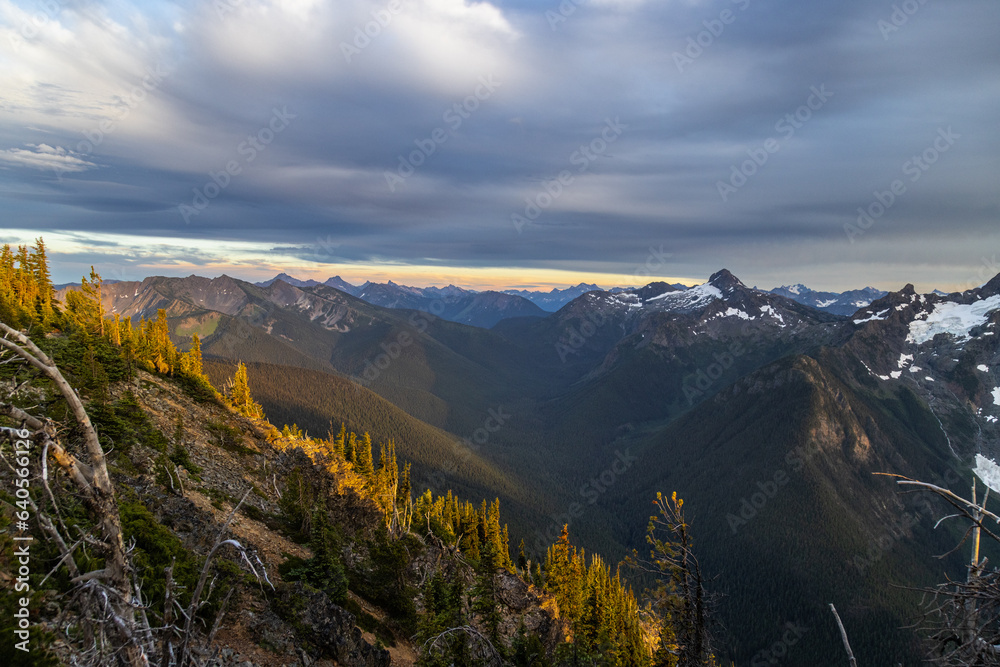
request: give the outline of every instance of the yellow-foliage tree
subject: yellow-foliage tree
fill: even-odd
[[[241,360],[233,377],[229,382],[226,391],[226,396],[230,404],[235,410],[248,417],[255,419],[264,419],[264,412],[262,406],[254,400],[250,392],[246,367]]]

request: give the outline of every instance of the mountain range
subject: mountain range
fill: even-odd
[[[951,551],[962,537],[950,523],[935,526],[947,509],[898,492],[891,479],[874,473],[901,473],[967,493],[974,454],[991,451],[1000,431],[1000,349],[995,331],[1000,319],[1000,275],[980,288],[950,295],[916,293],[911,285],[876,298],[845,317],[799,302],[816,294],[797,286],[785,289],[799,300],[749,287],[724,269],[692,289],[657,282],[635,289],[588,290],[553,313],[500,318],[489,329],[456,322],[422,308],[428,295],[393,284],[363,289],[379,306],[327,284],[292,284],[280,278],[259,286],[231,278],[153,278],[104,286],[105,309],[123,316],[152,318],[163,307],[179,345],[198,332],[211,376],[223,378],[237,358],[249,363],[251,389],[269,414],[319,434],[340,421],[357,430],[378,426],[395,434],[400,457],[413,463],[414,488],[452,489],[468,498],[502,498],[514,545],[521,539],[536,560],[567,523],[576,542],[613,559],[640,548],[656,491],[684,497],[709,588],[720,594],[717,634],[728,649],[723,658],[745,664],[779,641],[788,623],[809,629],[788,652],[786,665],[840,664],[839,637],[829,622],[828,602],[837,603],[860,663],[916,660],[919,651],[910,625],[919,615],[917,587],[962,574],[962,556]],[[468,299],[470,293],[455,287],[445,298]]]
[[[565,289],[554,288],[548,292],[519,289],[507,289],[500,292],[487,291],[482,293],[454,286],[421,288],[399,285],[391,281],[381,284],[367,282],[359,286],[351,285],[337,275],[321,283],[314,280],[300,280],[283,273],[255,285],[266,287],[279,280],[298,287],[310,287],[321,284],[338,289],[375,305],[393,308],[410,308],[428,311],[449,320],[489,328],[501,319],[523,316],[539,316],[558,310],[578,297],[590,292],[603,290],[595,284],[582,283]],[[874,300],[885,296],[886,292],[871,287],[839,293],[814,291],[800,284],[775,288],[769,291],[811,307],[847,317]],[[519,300],[504,300],[499,297],[500,293],[525,299],[540,308],[540,312]],[[612,293],[627,292],[628,288],[615,287],[608,290]],[[684,284],[674,283],[672,287],[679,290],[688,289]],[[441,305],[434,304],[441,300],[446,302]],[[475,294],[485,295],[476,300]],[[495,309],[496,313],[484,314]]]
[[[851,290],[841,293],[814,291],[800,284],[789,286],[782,286],[771,290],[771,293],[780,295],[806,305],[839,315],[848,316],[869,305],[872,301],[884,297],[888,292],[870,287],[857,290]]]

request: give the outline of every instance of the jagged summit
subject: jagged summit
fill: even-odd
[[[801,283],[797,283],[793,285],[783,285],[772,291],[777,292],[786,292],[792,295],[800,295],[813,291]]]
[[[637,289],[634,293],[638,296],[640,300],[644,302],[652,298],[660,296],[667,293],[679,291],[677,288],[663,281],[656,281],[648,284],[641,288]]]
[[[731,292],[736,289],[741,288],[746,288],[746,285],[743,283],[727,269],[723,269],[711,275],[708,282],[725,293]]]

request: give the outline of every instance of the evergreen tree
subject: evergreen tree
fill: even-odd
[[[13,304],[15,296],[14,285],[15,278],[14,257],[9,244],[4,244],[0,258],[0,299],[6,303]]]
[[[410,473],[411,465],[410,463],[406,463],[403,468],[400,478],[398,491],[397,494],[397,503],[408,503],[412,493],[411,488]]]
[[[545,648],[540,638],[535,634],[529,634],[522,618],[511,645],[511,662],[516,667],[547,667],[549,663],[546,658]]]
[[[121,332],[121,318],[120,314],[116,312],[113,317],[113,323],[110,328],[109,335],[111,343],[117,347],[121,347],[122,343]]]
[[[349,433],[345,447],[344,457],[347,462],[353,465],[355,462],[355,456],[357,445],[356,435],[353,432]]]
[[[497,586],[497,574],[499,566],[496,555],[491,548],[484,548],[482,554],[475,583],[472,590],[473,602],[472,606],[473,610],[480,614],[487,631],[487,635],[495,646],[499,646],[500,633],[499,628],[502,618],[498,606],[499,598]]]
[[[556,544],[550,547],[545,567],[546,573],[546,589],[554,594],[561,613],[575,626],[580,618],[583,590],[583,571],[575,547],[569,543],[568,526],[565,524]]]
[[[330,429],[328,435],[328,439],[332,451],[334,455],[340,458],[345,458],[346,433],[346,426],[342,423],[339,431],[334,437],[333,430],[333,425],[331,421]]]
[[[641,560],[635,551],[629,561],[640,569],[659,577],[656,588],[651,593],[653,604],[660,617],[660,647],[654,658],[655,667],[689,667],[714,666],[716,662],[710,646],[707,624],[706,595],[698,562],[694,555],[690,530],[683,513],[683,500],[677,498],[676,491],[668,500],[658,493],[655,503],[660,513],[651,517],[647,529],[647,542],[650,546],[650,560]]]
[[[300,578],[313,587],[326,593],[333,602],[341,605],[347,600],[348,581],[345,569],[340,555],[341,539],[330,524],[326,514],[326,510],[320,507],[314,511],[311,524],[309,545],[313,555],[300,567],[292,570],[289,574],[289,578]]]
[[[248,384],[248,376],[246,366],[240,361],[234,376],[230,381],[227,393],[227,398],[234,409],[246,416],[255,419],[264,419],[263,409],[251,396]]]
[[[31,258],[32,269],[34,274],[35,311],[39,319],[43,324],[49,322],[54,315],[53,300],[53,287],[43,238],[39,237],[36,241]]]
[[[504,524],[502,531],[501,538],[500,566],[513,574],[514,568],[510,555],[509,536],[507,524]],[[499,506],[499,500],[497,502]]]
[[[362,437],[360,441],[356,443],[357,449],[355,453],[354,462],[355,471],[367,481],[372,481],[374,473],[372,457],[372,443],[370,435],[366,432]]]
[[[102,300],[103,280],[91,266],[90,280],[83,276],[81,280],[81,290],[69,290],[66,295],[66,303],[67,313],[71,321],[86,333],[103,336],[105,331],[104,312]]]
[[[196,377],[204,377],[203,365],[203,361],[201,349],[200,339],[197,334],[193,334],[191,346],[188,352],[184,354],[185,362],[185,371],[190,375]]]

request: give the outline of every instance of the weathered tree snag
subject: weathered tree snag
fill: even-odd
[[[116,636],[117,660],[122,664],[138,666],[147,664],[146,658],[134,635],[136,606],[133,602],[132,573],[123,542],[120,517],[102,447],[81,399],[52,360],[23,333],[0,321],[0,346],[15,355],[51,380],[69,407],[83,435],[84,446],[89,463],[85,464],[79,461],[57,441],[54,425],[9,404],[0,404],[0,413],[19,421],[33,431],[36,443],[43,444],[76,487],[98,528],[99,539],[106,565],[102,570],[76,575],[73,581],[84,584],[98,584],[101,588],[90,600],[101,603],[97,611],[110,625],[112,635]],[[41,521],[43,529],[53,538],[73,572],[76,568],[64,536],[56,537],[58,531],[52,523]]]
[[[833,603],[830,603],[830,608],[834,616],[837,623],[844,647],[847,654],[850,667],[857,667],[857,663],[849,643],[847,634],[836,609]]]
[[[937,495],[958,511],[940,519],[934,527],[949,519],[964,520],[969,524],[960,542],[949,554],[960,548],[966,540],[970,541],[971,553],[965,581],[949,580],[932,588],[924,589],[924,617],[921,626],[928,636],[929,648],[928,663],[945,667],[976,665],[983,667],[1000,665],[1000,571],[996,567],[986,570],[987,558],[980,558],[980,542],[982,535],[1000,543],[1000,537],[983,523],[988,518],[1000,523],[1000,516],[986,509],[988,490],[981,500],[977,500],[976,485],[973,480],[971,500],[963,498],[949,490],[933,484],[910,479],[901,475],[886,475],[897,479],[897,484],[913,491],[928,491]]]

